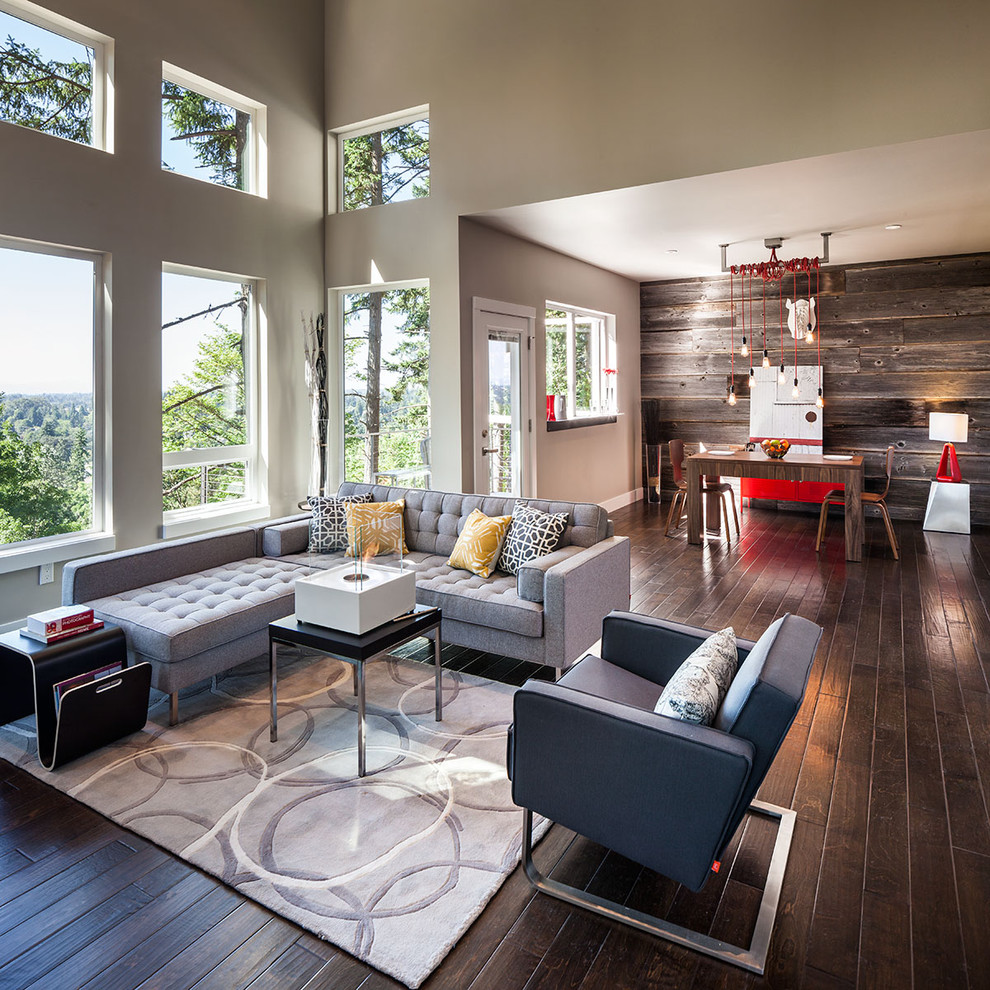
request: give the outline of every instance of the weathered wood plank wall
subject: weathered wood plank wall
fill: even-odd
[[[888,505],[895,518],[922,518],[943,444],[928,439],[928,412],[966,412],[969,417],[969,443],[957,447],[964,480],[970,483],[972,522],[990,521],[990,254],[850,265],[831,265],[821,271],[819,324],[824,375],[824,442],[826,451],[860,453],[867,457],[867,478],[881,476],[883,451],[890,442],[898,448]],[[748,359],[740,358],[737,330],[735,372],[737,406],[728,406],[730,290],[728,276],[643,283],[641,287],[641,385],[643,398],[660,400],[662,441],[676,438],[713,445],[744,441],[749,433]],[[779,363],[780,337],[776,291],[768,308],[768,339],[771,361]],[[816,349],[801,342],[799,363],[815,364]],[[754,310],[760,327],[755,354],[762,348],[762,300],[757,296]],[[666,456],[660,485],[666,490],[674,489]],[[793,280],[785,277],[784,297],[795,298]],[[790,341],[788,364],[793,364],[793,340],[785,330],[785,350]],[[799,276],[798,295],[807,296],[805,278]],[[736,281],[736,327],[741,319]]]

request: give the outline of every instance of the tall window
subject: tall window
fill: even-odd
[[[577,418],[615,414],[616,410],[615,381],[615,347],[614,316],[548,302],[545,319],[546,343],[546,394],[565,396],[567,418]]]
[[[103,521],[102,399],[97,375],[101,294],[95,288],[102,283],[100,256],[41,245],[22,246],[0,240],[0,415],[0,546],[102,529]]]
[[[166,268],[162,283],[162,397],[163,509],[168,519],[201,512],[204,507],[258,499],[257,414],[257,286],[253,281],[229,275],[190,273]]]
[[[265,133],[266,112],[264,106],[174,66],[163,64],[162,99],[162,167],[166,170],[259,195],[266,196]]]
[[[431,472],[429,392],[429,286],[422,283],[408,286],[342,293],[345,387],[344,408],[345,480],[392,483],[429,487]]]
[[[400,115],[379,119],[338,132],[339,157],[341,169],[340,192],[342,210],[351,210],[428,196],[430,185],[428,107]]]
[[[0,0],[0,119],[59,137],[111,151],[112,39],[24,0]]]

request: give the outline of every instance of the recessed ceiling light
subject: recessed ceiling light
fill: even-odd
[[[667,249],[666,253],[669,254],[674,255],[678,253],[678,249]]]
[[[884,230],[892,231],[901,229],[902,225],[898,223],[891,223],[886,225],[885,226]]]

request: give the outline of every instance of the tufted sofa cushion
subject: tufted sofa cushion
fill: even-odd
[[[391,501],[402,497],[405,501],[404,523],[408,548],[449,557],[467,516],[477,507],[488,516],[511,514],[516,499],[512,497],[450,493],[427,490],[344,482],[338,490],[338,496],[371,493],[374,501]],[[568,524],[560,543],[561,547],[571,545],[589,548],[608,536],[608,512],[597,504],[564,502],[525,498],[527,505],[552,513],[568,512]]]
[[[289,561],[251,557],[93,600],[89,603],[100,617],[111,621],[124,629],[131,649],[145,656],[166,662],[186,659],[215,646],[266,628],[268,623],[292,613],[294,580],[313,569]]]
[[[441,607],[444,618],[540,638],[543,634],[543,605],[519,598],[516,577],[496,572],[486,579],[449,566],[445,555],[413,551],[404,559],[404,565],[416,573],[416,599],[419,604]],[[283,559],[302,568],[311,562],[314,569],[326,569],[346,561],[342,553],[329,555],[296,554]],[[390,555],[375,558],[375,565],[398,566],[398,556]]]

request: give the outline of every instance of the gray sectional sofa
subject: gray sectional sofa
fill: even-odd
[[[92,605],[98,617],[124,628],[131,658],[152,663],[154,687],[170,695],[172,722],[177,719],[178,691],[266,651],[268,623],[294,612],[294,580],[340,562],[344,553],[318,554],[309,552],[309,513],[261,524],[72,561],[63,570],[62,602]],[[515,498],[344,483],[338,495],[371,493],[374,501],[405,500],[406,565],[416,570],[416,602],[441,607],[443,641],[563,668],[570,666],[600,636],[602,619],[613,609],[628,609],[630,582],[629,541],[614,535],[607,511],[595,504],[526,499],[529,504],[549,512],[568,512],[568,524],[557,551],[524,565],[515,577],[496,571],[486,579],[445,564],[467,516],[477,507],[488,515],[510,514]],[[397,558],[378,557],[376,563],[397,563]]]

